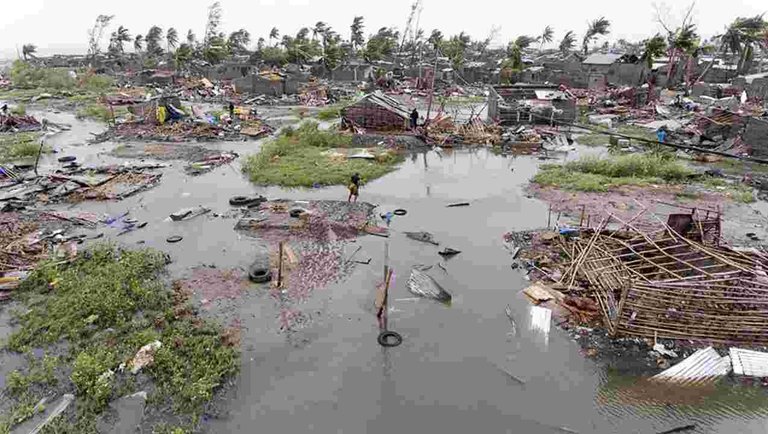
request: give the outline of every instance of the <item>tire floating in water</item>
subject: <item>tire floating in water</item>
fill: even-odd
[[[271,272],[267,269],[262,269],[254,268],[249,271],[249,278],[252,282],[257,283],[267,283],[271,281]]]
[[[166,239],[168,240],[165,240],[169,243],[177,243],[179,242],[184,238],[180,236],[172,236]]]
[[[404,209],[397,209],[393,211],[393,214],[397,216],[405,216],[407,213],[408,212]]]
[[[229,204],[233,206],[244,206],[251,202],[251,198],[244,196],[234,196],[236,197],[233,197],[229,200]]]
[[[380,333],[377,339],[378,343],[382,346],[387,348],[396,347],[402,344],[403,340],[401,335],[396,332],[390,331],[385,331]]]
[[[65,156],[58,158],[58,161],[64,163],[72,162],[76,160],[76,157],[74,156]]]

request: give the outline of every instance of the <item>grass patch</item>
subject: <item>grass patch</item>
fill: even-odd
[[[4,162],[28,158],[32,158],[36,157],[40,149],[39,135],[35,133],[11,133],[7,134],[0,134],[0,162]],[[43,153],[48,153],[52,152],[52,148],[46,144],[43,148]]]
[[[538,174],[534,177],[533,182],[546,186],[552,186],[568,190],[592,192],[604,192],[616,187],[627,185],[640,185],[670,183],[683,183],[695,173],[682,164],[667,156],[654,154],[633,154],[607,158],[587,157],[561,165],[544,165]]]
[[[265,144],[258,154],[250,156],[244,161],[243,169],[254,183],[265,185],[277,185],[289,187],[303,187],[337,185],[346,185],[354,173],[359,173],[364,183],[382,176],[392,171],[401,160],[402,156],[390,151],[378,151],[376,160],[369,160],[338,158],[333,156],[333,149],[350,148],[352,138],[335,132],[319,130],[315,122],[306,122],[297,129],[288,128],[276,139]]]
[[[729,182],[721,178],[713,177],[705,177],[701,182],[702,186],[709,190],[723,194],[736,202],[747,204],[752,203],[756,201],[754,191],[751,187],[740,183]]]
[[[109,402],[133,391],[133,377],[128,370],[121,370],[143,345],[159,340],[163,346],[155,353],[154,363],[141,371],[152,379],[156,389],[148,402],[164,408],[170,402],[175,414],[196,425],[205,404],[224,379],[237,371],[238,355],[235,349],[223,344],[220,326],[201,321],[187,303],[187,297],[178,288],[172,292],[157,278],[167,263],[163,253],[151,250],[125,251],[108,244],[100,244],[82,253],[74,261],[50,262],[40,265],[21,286],[15,295],[27,310],[17,315],[19,327],[7,340],[7,350],[24,353],[34,348],[59,348],[66,342],[67,353],[59,359],[43,359],[39,367],[31,367],[28,374],[16,373],[7,388],[10,395],[16,396],[15,405],[26,403],[22,398],[33,392],[76,390],[78,414],[74,420],[56,422],[66,427],[90,426]],[[18,418],[12,413],[0,417],[0,427],[18,424]],[[63,382],[48,381],[65,372]],[[62,428],[59,432],[79,432]]]
[[[612,132],[624,135],[652,141],[656,141],[657,139],[655,132],[644,127],[635,125],[620,125],[612,130],[603,127],[593,126],[596,131],[580,135],[575,138],[576,142],[585,146],[608,146],[610,142],[610,134],[607,132]],[[647,145],[647,142],[634,141],[633,145]],[[599,132],[604,130],[605,133]]]
[[[342,111],[348,106],[347,102],[342,104],[335,104],[324,108],[320,110],[317,114],[317,119],[324,121],[329,121],[337,119],[342,117]]]

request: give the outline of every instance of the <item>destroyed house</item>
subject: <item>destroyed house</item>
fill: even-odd
[[[607,87],[610,84],[635,86],[640,84],[643,78],[647,68],[636,56],[632,55],[609,54],[593,54],[587,57],[582,63],[583,72],[587,75],[588,88],[593,89],[599,89]]]
[[[569,94],[563,91],[556,85],[532,84],[519,83],[514,85],[492,86],[488,101],[488,116],[491,121],[498,121],[503,125],[534,124],[553,124],[557,122],[565,122],[570,123],[575,121],[577,112],[575,99]]]
[[[342,113],[344,122],[349,123],[355,126],[373,130],[384,131],[403,131],[407,129],[410,117],[410,110],[402,103],[390,97],[379,91],[377,91],[365,96],[344,109]]]

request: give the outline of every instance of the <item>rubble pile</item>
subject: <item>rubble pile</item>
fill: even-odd
[[[555,300],[559,308],[577,324],[593,324],[597,316],[611,336],[692,340],[726,343],[735,342],[764,345],[768,343],[763,331],[768,325],[767,292],[768,284],[768,255],[762,250],[730,248],[720,245],[720,215],[671,214],[666,222],[660,222],[653,231],[642,230],[616,217],[607,217],[596,226],[561,230],[555,233],[545,232],[536,239],[538,246],[523,254],[523,258],[533,259],[530,264],[541,279],[541,284],[525,293],[536,302]]]
[[[42,124],[32,116],[26,116],[4,115],[0,114],[0,132],[29,132],[40,131],[42,128]]]

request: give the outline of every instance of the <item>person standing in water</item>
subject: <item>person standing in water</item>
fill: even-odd
[[[351,178],[351,182],[349,186],[349,193],[348,202],[352,202],[354,196],[354,202],[356,202],[359,195],[360,177],[358,173],[354,173]]]

